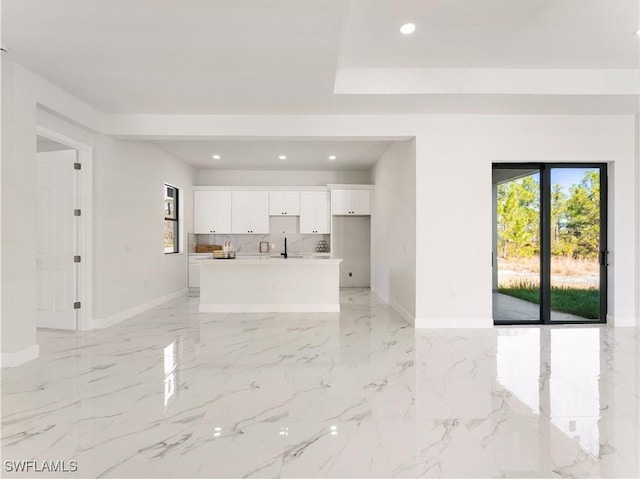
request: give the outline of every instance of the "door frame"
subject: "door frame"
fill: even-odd
[[[77,242],[78,254],[82,255],[82,260],[78,265],[77,290],[77,301],[81,301],[81,308],[77,311],[76,330],[91,330],[93,305],[93,147],[49,128],[37,124],[36,135],[41,136],[76,150],[78,161],[82,166],[82,173],[78,182],[77,191],[78,206],[82,211],[77,231]]]
[[[607,323],[608,303],[608,188],[608,163],[601,162],[587,163],[572,163],[561,162],[557,163],[492,163],[492,169],[537,169],[540,176],[540,291],[540,320],[516,321],[494,320],[494,325],[570,325],[603,324]],[[600,281],[599,318],[594,320],[574,321],[551,320],[551,209],[551,170],[555,168],[598,168],[600,172],[600,242],[599,247]]]

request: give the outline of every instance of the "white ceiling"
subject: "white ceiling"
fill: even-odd
[[[15,59],[67,91],[107,113],[256,114],[365,113],[626,113],[638,111],[638,97],[633,95],[476,95],[373,95],[333,94],[337,67],[369,67],[638,68],[640,39],[631,33],[640,25],[639,0],[148,0],[2,0],[2,41]],[[419,26],[415,34],[406,38],[397,33],[399,23],[409,19]]]
[[[565,69],[582,68],[638,68],[640,61],[638,38],[632,34],[640,25],[640,8],[638,0],[401,0],[351,0],[346,18],[341,46],[340,66],[352,68],[402,67],[407,68],[555,68]],[[415,33],[409,36],[398,35],[397,26],[409,21],[418,25]]]
[[[152,142],[157,146],[198,169],[251,170],[310,170],[314,171],[331,170],[368,170],[373,166],[393,142],[384,140],[342,141],[290,140],[271,139],[265,140],[164,140]],[[221,160],[212,159],[213,154],[221,155]],[[332,161],[327,158],[332,154],[338,158]],[[278,160],[279,155],[285,155],[287,160]]]
[[[220,113],[286,110],[295,110],[310,100],[316,102],[331,95],[338,52],[343,6],[343,0],[114,0],[3,0],[2,5],[2,42],[28,67],[105,112],[132,113]]]

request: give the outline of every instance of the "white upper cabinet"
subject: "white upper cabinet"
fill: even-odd
[[[265,191],[232,191],[232,211],[231,232],[235,234],[269,234],[269,192]]]
[[[331,234],[331,215],[370,215],[372,207],[371,189],[350,189],[345,185],[344,189],[334,189],[330,191],[288,191],[284,190],[262,191],[247,190],[240,187],[227,191],[217,190],[194,190],[194,234],[270,234],[270,216],[300,216],[299,230],[300,234]]]
[[[315,232],[319,234],[329,234],[331,230],[330,225],[331,225],[330,202],[330,193],[322,191],[320,192],[316,192],[315,201],[316,225]]]
[[[271,191],[269,194],[269,207],[271,216],[296,216],[300,215],[300,193],[297,191]]]
[[[330,199],[329,192],[321,191],[310,191],[306,192],[300,192],[300,234],[330,234]]]
[[[232,205],[232,196],[231,191],[194,191],[194,233],[199,234],[227,234],[232,232],[232,223],[231,219]]]
[[[337,215],[345,215],[350,214],[351,208],[351,190],[331,190],[331,204],[332,214]]]
[[[352,190],[332,190],[331,195],[331,209],[333,215],[371,215],[371,191],[368,189],[356,189]]]
[[[351,190],[351,208],[352,214],[359,215],[371,215],[371,190],[365,189],[360,189],[356,190]]]

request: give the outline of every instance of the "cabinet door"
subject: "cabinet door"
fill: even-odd
[[[269,192],[265,191],[260,191],[256,192],[251,192],[251,220],[250,231],[254,234],[267,234],[270,232],[269,221]]]
[[[285,191],[284,194],[284,210],[286,215],[292,216],[296,216],[300,214],[300,193],[296,191]]]
[[[285,214],[285,191],[270,191],[269,194],[269,214],[272,216],[279,216]]]
[[[315,229],[315,220],[316,212],[315,214],[316,203],[315,192],[308,192],[304,191],[300,193],[300,234],[312,234]]]
[[[322,234],[329,234],[330,232],[331,215],[330,206],[330,192],[315,192],[315,233]]]
[[[351,214],[351,190],[331,190],[331,208],[332,214],[337,215],[347,215]]]
[[[215,211],[215,199],[213,191],[194,191],[194,234],[209,234],[213,233],[214,225],[213,227]]]
[[[351,190],[351,214],[360,215],[371,215],[371,194],[370,190]]]
[[[232,233],[237,234],[247,234],[251,232],[251,212],[252,200],[250,191],[232,191]]]
[[[212,191],[213,210],[213,215],[212,232],[218,234],[227,234],[232,232],[232,217],[231,219],[232,211],[232,196],[230,191]]]
[[[269,194],[269,212],[270,216],[296,216],[300,214],[300,194],[296,191],[271,191]]]
[[[218,234],[231,232],[231,191],[194,191],[194,234]]]

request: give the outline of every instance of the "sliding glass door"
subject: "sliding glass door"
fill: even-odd
[[[517,323],[530,323],[540,320],[541,286],[540,275],[541,259],[540,255],[541,235],[540,185],[541,175],[538,168],[515,166],[493,170],[494,225],[493,244],[494,255],[493,262],[494,269],[493,284],[493,320]]]
[[[606,236],[606,164],[496,164],[493,168],[494,218],[493,289],[494,321],[498,324],[573,323],[606,322],[607,247]]]
[[[575,167],[571,166],[555,167],[551,166],[549,174],[550,178],[550,223],[551,229],[549,254],[550,258],[550,322],[575,322],[604,320],[606,311],[601,293],[606,292],[606,252],[606,240],[602,209],[602,187],[603,167]]]

